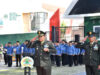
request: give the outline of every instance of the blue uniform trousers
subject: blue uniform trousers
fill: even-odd
[[[50,55],[52,65],[55,65],[55,55]]]
[[[83,63],[83,55],[81,53],[79,56],[79,64],[82,65]]]
[[[79,62],[79,55],[74,55],[73,57],[74,65],[77,66]]]
[[[7,55],[8,59],[8,67],[11,67],[12,65],[12,56],[11,55]]]
[[[4,60],[6,66],[8,62],[7,56],[7,53],[4,53]]]
[[[62,54],[61,58],[62,56],[62,66],[64,66],[68,64],[68,55],[66,54]]]
[[[73,56],[72,55],[68,55],[69,65],[69,67],[72,67],[73,63]]]
[[[55,54],[56,66],[59,67],[60,67],[61,63],[60,65],[61,57],[62,56],[56,55]]]
[[[21,66],[21,54],[16,54],[16,67]],[[18,65],[18,63],[19,63],[19,64]]]

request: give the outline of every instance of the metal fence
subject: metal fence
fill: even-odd
[[[82,41],[84,38],[84,26],[71,26],[67,27],[52,27],[52,31],[50,32],[52,35],[52,40],[53,42],[63,40],[61,39],[65,39],[67,41]]]

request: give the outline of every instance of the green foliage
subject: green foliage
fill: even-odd
[[[61,33],[65,33],[65,28],[63,27],[66,27],[66,23],[63,21],[61,24],[62,29],[61,27]]]

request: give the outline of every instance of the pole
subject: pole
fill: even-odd
[[[24,70],[24,75],[31,75],[31,68],[29,67],[25,67]]]

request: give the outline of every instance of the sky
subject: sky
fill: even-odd
[[[50,4],[58,6],[65,7],[65,8],[69,6],[69,4],[74,0],[43,0],[44,3]]]
[[[23,12],[31,11],[29,12],[40,10],[42,6],[42,3],[51,4],[51,5],[60,6],[66,8],[68,7],[72,0],[0,0],[0,10],[3,10],[0,12],[6,12],[15,11],[22,12],[25,11]]]

